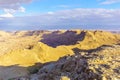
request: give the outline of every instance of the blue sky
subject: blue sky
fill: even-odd
[[[0,29],[3,30],[20,30],[47,29],[71,29],[75,28],[84,29],[98,29],[115,30],[120,30],[120,26],[119,28],[120,22],[119,24],[120,18],[120,0],[8,0],[0,0]]]
[[[118,9],[120,8],[120,4],[119,2],[108,4],[103,4],[101,3],[106,1],[102,0],[73,0],[75,1],[71,0],[61,0],[63,1],[55,0],[35,0],[27,4],[22,5],[25,7],[26,11],[24,14],[28,15],[29,14],[34,14],[32,15],[37,14],[39,14],[54,11],[64,10],[69,9],[84,8],[97,8],[112,9]]]

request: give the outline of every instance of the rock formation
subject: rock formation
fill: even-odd
[[[41,30],[43,31],[24,31],[8,32],[0,31],[0,79],[3,78],[3,80],[12,79],[10,78],[15,78],[15,80],[23,78],[28,78],[25,80],[36,80],[31,78],[35,76],[39,80],[48,80],[52,79],[57,80],[62,80],[66,79],[71,80],[82,80],[83,75],[84,76],[83,80],[95,80],[93,79],[102,80],[115,80],[119,79],[120,57],[120,34],[114,32],[114,33],[103,31],[98,31],[78,30],[69,30],[51,31],[47,31]],[[44,79],[45,76],[48,76],[48,79]],[[36,67],[35,63],[38,63],[37,68]],[[48,72],[46,74],[46,68]],[[17,74],[15,75],[10,76],[12,75],[11,74]],[[80,72],[79,71],[79,67],[80,69],[81,67]],[[31,72],[35,74],[32,75]],[[9,71],[9,74],[6,72]],[[35,66],[35,70],[34,72],[34,68]],[[116,79],[112,79],[112,77],[114,78]],[[83,64],[81,63],[84,62]],[[48,70],[51,69],[53,70]]]

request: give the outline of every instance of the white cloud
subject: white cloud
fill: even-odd
[[[10,13],[13,14],[11,13],[21,12],[25,12],[25,8],[24,7],[20,7],[16,10],[12,9],[8,9],[4,8],[3,11],[6,13]]]
[[[8,18],[13,17],[14,17],[12,14],[8,13],[4,14],[1,14],[0,17],[10,17]],[[1,19],[2,21],[2,18]]]
[[[0,17],[14,17],[14,14],[18,12],[25,12],[25,8],[23,7],[19,7],[18,10],[10,9],[5,9],[7,8],[3,9],[4,13],[5,14],[0,14]]]
[[[51,11],[49,12],[47,13],[49,14],[53,14],[55,13]]]
[[[21,6],[22,7],[19,7],[18,11],[21,12],[25,12],[25,8]]]
[[[1,16],[6,17],[8,16],[9,17],[9,16],[13,16],[14,15],[14,13],[17,13],[17,12],[25,12],[25,8],[21,6],[23,4],[30,3],[32,0],[0,0],[0,9],[3,10],[5,13],[4,14],[1,14]],[[8,16],[8,15],[10,15]]]
[[[100,3],[102,4],[109,4],[120,3],[120,0],[106,0],[102,2]]]
[[[0,20],[0,26],[4,26],[8,27],[12,29],[14,28],[17,29],[50,29],[67,28],[73,28],[70,26],[75,26],[75,28],[81,25],[85,26],[83,27],[90,28],[104,28],[102,29],[106,28],[110,29],[111,28],[106,26],[102,27],[98,26],[97,27],[93,26],[90,25],[120,25],[120,17],[119,19],[120,15],[120,9],[87,9],[77,8],[79,9],[67,10],[60,11],[54,12],[49,12],[45,14],[39,14],[41,15],[19,17],[15,17],[11,19],[12,18],[5,18],[4,20]],[[112,26],[112,28],[114,27],[116,26]],[[87,26],[89,26],[89,27],[85,27]],[[116,28],[117,29],[119,26]],[[69,27],[66,27],[67,26]]]

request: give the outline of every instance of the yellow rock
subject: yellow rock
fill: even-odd
[[[60,80],[69,80],[71,79],[66,76],[62,76]]]
[[[55,31],[41,31],[43,32],[37,31],[38,32],[32,31],[20,31],[15,33],[17,34],[13,35],[11,33],[3,32],[0,31],[0,35],[2,35],[5,37],[0,37],[2,41],[0,43],[1,44],[0,47],[0,65],[8,66],[12,65],[16,65],[16,64],[25,66],[29,66],[39,62],[42,63],[50,62],[51,61],[55,61],[62,57],[66,55],[73,55],[74,53],[73,49],[76,48],[83,50],[95,49],[103,45],[109,45],[116,44],[120,42],[120,35],[118,34],[113,34],[109,32],[101,31],[94,31],[76,30],[69,30],[66,35],[65,34],[66,30],[59,30],[61,31],[57,31],[59,36],[59,34],[63,34],[66,36],[64,36],[61,38],[65,38],[63,37],[68,36],[69,36],[69,32],[73,31],[76,32],[76,35],[81,35],[79,34],[83,33],[86,35],[82,35],[83,40],[75,42],[77,43],[75,44],[71,45],[60,45],[56,47],[55,48],[39,41],[42,39],[43,39],[42,35],[53,35],[51,34]],[[29,46],[32,46],[30,49]],[[55,36],[51,37],[54,38],[54,37]],[[70,38],[71,40],[71,35]],[[32,37],[31,35],[32,33]],[[8,36],[5,36],[6,35]],[[49,42],[49,39],[48,40]]]

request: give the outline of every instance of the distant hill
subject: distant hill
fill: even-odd
[[[84,50],[94,49],[103,45],[109,45],[116,44],[120,43],[120,35],[118,34],[113,34],[110,32],[100,31],[96,31],[78,30],[69,30],[51,31],[45,31],[41,30],[43,31],[20,31],[12,33],[13,34],[6,32],[1,32],[0,35],[2,35],[2,37],[0,37],[3,41],[0,42],[0,44],[2,44],[0,49],[1,53],[0,60],[0,65],[13,65],[17,64],[22,65],[31,65],[37,62],[45,62],[54,61],[66,55],[72,55],[74,54],[73,50],[74,48],[78,48]],[[30,55],[29,56],[29,57],[26,56]]]

